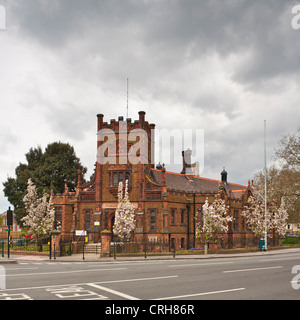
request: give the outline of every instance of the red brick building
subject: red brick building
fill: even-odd
[[[222,247],[240,247],[253,245],[254,235],[246,229],[246,225],[241,213],[251,191],[250,181],[247,186],[227,182],[227,173],[224,168],[221,173],[220,181],[194,176],[189,159],[191,151],[183,152],[183,168],[181,173],[168,172],[164,166],[159,165],[155,168],[151,160],[153,148],[153,136],[150,132],[155,129],[155,124],[149,124],[145,119],[145,112],[140,111],[138,120],[132,122],[130,118],[124,121],[122,116],[108,123],[103,121],[104,116],[100,113],[97,117],[97,131],[107,130],[107,135],[114,134],[115,138],[110,145],[107,139],[97,139],[97,151],[106,143],[107,148],[105,155],[116,156],[116,163],[100,163],[99,158],[99,152],[94,172],[89,182],[82,184],[81,172],[78,172],[78,184],[75,192],[69,192],[66,184],[64,194],[54,195],[53,204],[55,208],[57,220],[61,220],[61,228],[62,234],[71,232],[79,234],[81,229],[86,231],[90,241],[98,241],[101,233],[105,230],[112,231],[116,207],[118,202],[117,193],[119,181],[129,180],[129,197],[136,209],[136,227],[133,234],[133,238],[138,241],[162,241],[169,242],[177,248],[188,249],[201,246],[202,240],[198,241],[195,237],[195,230],[196,220],[201,222],[202,216],[202,207],[207,197],[212,203],[218,193],[229,207],[229,212],[233,219],[228,233],[223,235]],[[145,134],[139,139],[147,152],[143,155],[139,150],[137,153],[143,161],[133,164],[126,157],[137,140],[132,138],[128,135],[134,131],[138,133],[141,129]],[[120,131],[120,122],[127,124],[127,130]],[[122,142],[127,139],[127,145]]]
[[[7,239],[7,233],[8,232],[4,231],[8,229],[7,222],[7,211],[1,214],[0,215],[0,239]],[[13,224],[11,227],[11,236],[15,238],[19,238],[21,234],[21,229],[17,223],[15,219],[13,219]]]

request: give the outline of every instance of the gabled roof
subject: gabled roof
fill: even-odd
[[[186,192],[216,193],[218,192],[220,186],[225,188],[227,192],[232,191],[234,196],[238,194],[238,198],[240,198],[241,193],[247,189],[247,186],[231,183],[226,184],[228,185],[224,185],[221,181],[217,180],[209,179],[201,177],[197,177],[193,176],[193,180],[191,180],[184,174],[175,173],[166,171],[165,174],[167,189],[173,189]],[[151,169],[150,176],[154,183],[161,184],[162,178],[162,171],[155,169]]]

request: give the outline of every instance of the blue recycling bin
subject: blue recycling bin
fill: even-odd
[[[259,245],[260,251],[263,251],[265,246],[265,241],[262,237],[260,240],[259,238]]]

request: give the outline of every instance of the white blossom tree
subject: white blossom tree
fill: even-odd
[[[274,228],[275,230],[280,236],[284,236],[286,232],[286,227],[288,216],[287,210],[286,210],[284,198],[281,199],[281,203],[279,207],[278,207],[277,203],[273,201],[268,203],[267,207],[267,211],[265,214],[265,205],[262,197],[253,187],[253,195],[249,197],[248,201],[248,205],[244,207],[242,214],[246,219],[246,223],[248,227],[255,235],[260,237],[264,237],[266,228],[267,232],[272,232]]]
[[[289,216],[287,211],[284,198],[282,198],[281,201],[280,207],[276,210],[274,211],[273,216],[272,222],[273,228],[277,231],[280,236],[285,236],[286,232],[287,221]]]
[[[41,198],[38,197],[37,191],[35,186],[31,179],[28,180],[27,192],[23,199],[23,200],[27,214],[22,220],[25,226],[27,226],[34,233],[38,242],[42,238],[50,234],[51,230],[53,229],[55,210],[51,206],[52,198],[51,196],[48,202],[49,195],[45,192]]]
[[[205,235],[206,244],[205,245],[205,252],[207,252],[207,243],[210,241],[217,241],[220,237],[220,233],[228,232],[228,224],[233,218],[228,215],[226,205],[224,200],[217,198],[211,205],[209,204],[207,198],[203,207],[203,224],[202,231]],[[201,231],[201,224],[198,222],[196,225],[196,236],[200,239]]]
[[[123,182],[119,182],[118,193],[118,205],[115,214],[115,220],[114,224],[113,229],[114,234],[118,236],[121,240],[123,242],[131,237],[131,233],[135,227],[135,209],[133,205],[129,200],[128,191],[128,180],[126,180],[125,185],[125,193],[123,198]]]
[[[254,196],[250,196],[248,199],[248,205],[245,206],[243,212],[242,210],[242,215],[246,220],[247,227],[257,236],[260,237],[264,237],[265,229],[265,219],[266,219],[267,225],[267,231],[270,231],[272,225],[271,220],[272,222],[270,211],[268,210],[266,214],[266,218],[265,217],[265,206],[263,200],[264,199],[258,196],[258,195],[254,193]]]

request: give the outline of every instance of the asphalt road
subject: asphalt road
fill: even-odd
[[[21,261],[17,264],[2,265],[0,272],[5,274],[6,289],[0,291],[0,300],[86,300],[149,300],[166,300],[231,299],[235,300],[244,299],[265,299],[269,300],[286,299],[300,300],[300,252],[276,255],[229,258],[175,260],[98,262]]]

